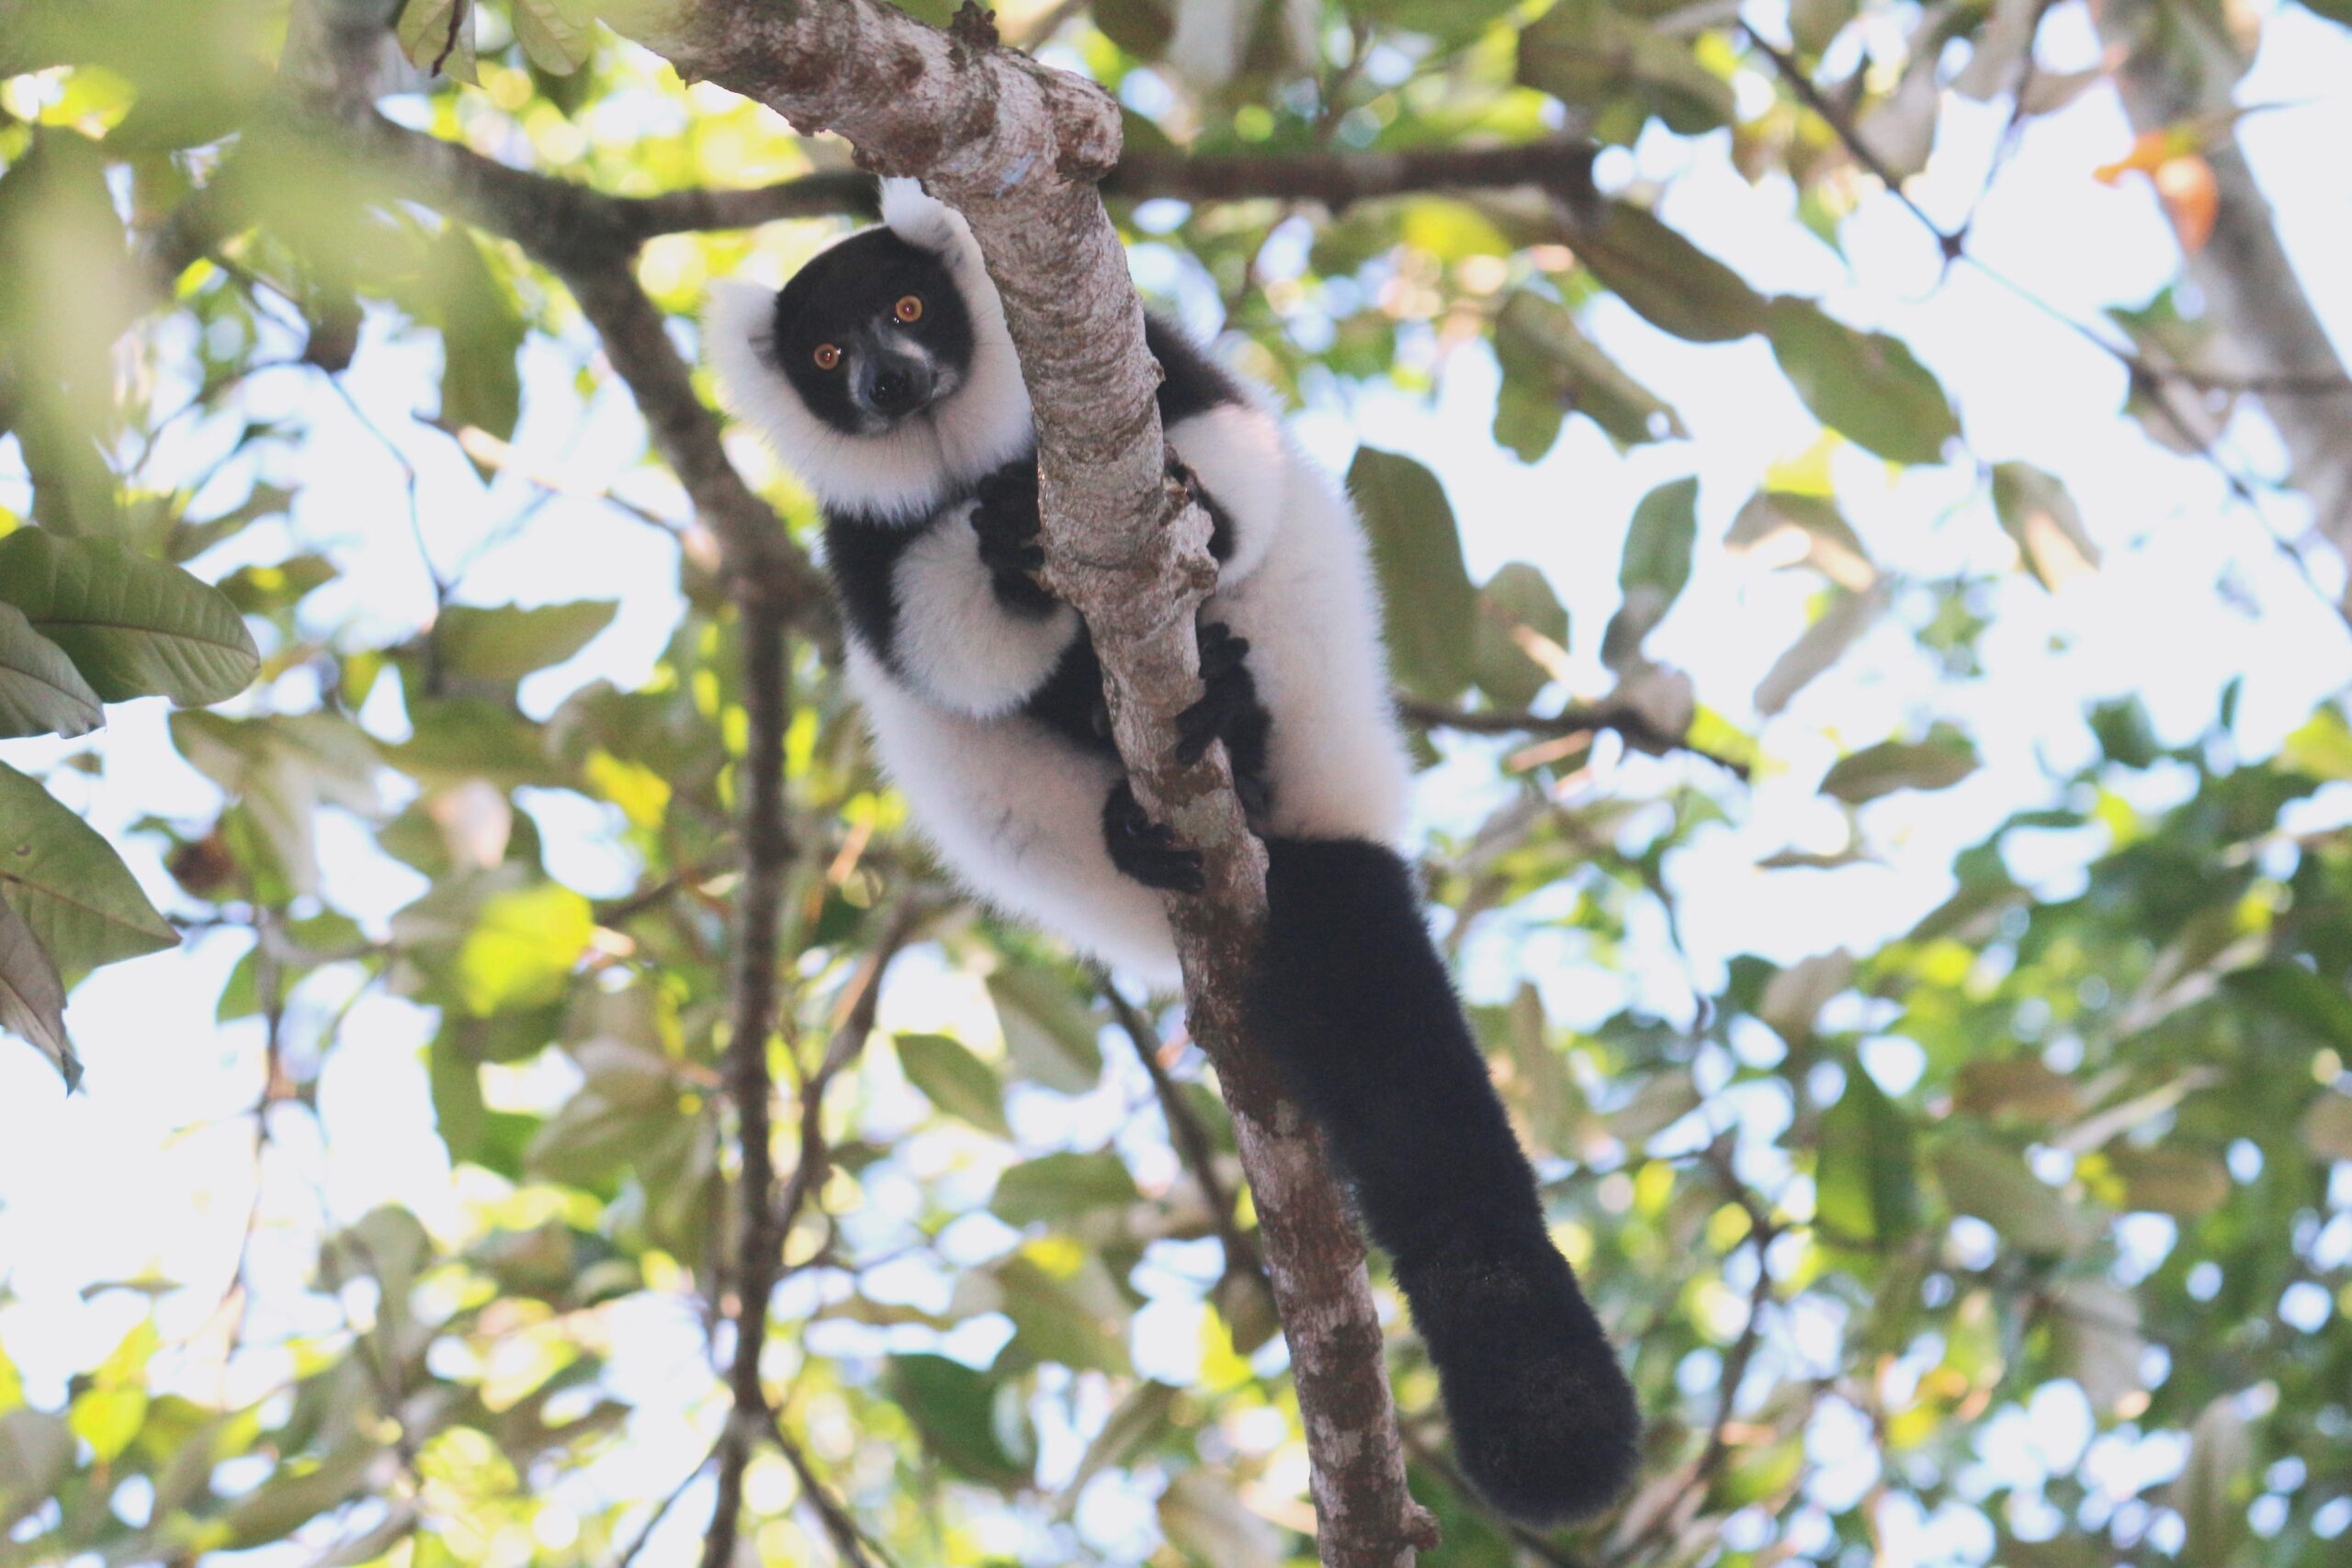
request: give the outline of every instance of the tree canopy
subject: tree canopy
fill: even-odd
[[[0,0],[0,1562],[382,1563],[731,1562],[1283,1564],[1317,1556],[1305,1435],[1231,1116],[1182,1011],[984,910],[939,874],[870,760],[814,567],[811,500],[707,403],[694,318],[715,278],[776,279],[873,208],[850,153],[645,46],[754,1]],[[1408,1480],[1450,1564],[2328,1564],[2352,1539],[2352,386],[2320,322],[2352,307],[2310,160],[2352,117],[2278,88],[2352,66],[2343,1],[1703,5],[1629,0],[1061,0],[1002,7],[997,38],[1114,96],[1125,147],[1101,186],[1141,290],[1271,389],[1355,497],[1377,558],[1435,916],[1569,1254],[1622,1348],[1650,1422],[1639,1489],[1600,1521],[1540,1535],[1491,1516],[1453,1474],[1431,1375],[1374,1259]],[[802,0],[776,14],[877,13],[871,0]],[[996,49],[968,12],[947,50]]]

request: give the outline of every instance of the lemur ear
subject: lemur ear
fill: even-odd
[[[880,209],[884,224],[905,241],[952,263],[967,248],[978,250],[963,215],[924,191],[917,179],[904,177],[886,177],[881,180]]]

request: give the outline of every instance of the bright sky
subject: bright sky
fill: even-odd
[[[1845,319],[1902,332],[1951,389],[1974,457],[2030,460],[2064,479],[2106,562],[2054,597],[2019,573],[2006,581],[1980,682],[1943,688],[1900,627],[1883,626],[1761,732],[1771,767],[1670,870],[1701,983],[1741,951],[1782,960],[1881,940],[1942,898],[1951,852],[2050,792],[2044,769],[2083,761],[2080,713],[2093,697],[2139,691],[2167,741],[2204,728],[2224,682],[2242,674],[2241,742],[2259,754],[2352,676],[2352,640],[2208,468],[2156,448],[2120,415],[2121,369],[1965,267],[1939,281],[1932,243],[1891,198],[1871,197],[1847,228],[1853,273],[1792,222],[1787,188],[1751,189],[1728,168],[1721,137],[1690,148],[1659,136],[1603,164],[1605,181],[1672,180],[1663,216],[1764,288],[1823,295]],[[213,1026],[214,1002],[243,942],[225,935],[102,972],[76,992],[67,1018],[89,1067],[85,1093],[71,1100],[31,1051],[0,1043],[0,1333],[40,1404],[109,1349],[145,1307],[130,1292],[82,1293],[102,1280],[161,1277],[187,1286],[163,1303],[165,1335],[193,1333],[228,1279],[251,1190],[258,1025]],[[1656,482],[1698,472],[1703,536],[1717,537],[1769,466],[1804,453],[1815,432],[1759,342],[1702,350],[1667,338],[1606,300],[1590,316],[1598,338],[1680,412],[1694,439],[1621,457],[1582,420],[1532,468],[1488,440],[1496,370],[1483,348],[1449,360],[1433,407],[1385,389],[1302,416],[1310,446],[1338,469],[1357,439],[1419,455],[1447,483],[1475,578],[1515,558],[1541,565],[1570,609],[1583,696],[1607,689],[1596,655],[1631,505]],[[321,1205],[340,1223],[395,1200],[445,1230],[492,1182],[448,1173],[415,1055],[428,1021],[403,1002],[370,997],[354,1010],[320,1075],[320,1120],[278,1112],[255,1262],[268,1335],[305,1279]],[[2077,320],[2146,299],[2175,265],[2172,237],[2143,181],[2091,182],[2130,139],[2114,98],[2097,91],[2032,126],[1975,225],[1973,252]],[[2240,141],[2283,219],[2282,235],[2340,347],[2352,347],[2352,34],[2282,6],[2240,102],[2293,105],[2242,121]],[[475,603],[620,598],[620,619],[580,657],[525,687],[535,712],[588,679],[640,680],[679,609],[667,539],[606,508],[559,501],[473,565],[463,591]],[[291,537],[332,544],[354,569],[310,606],[322,625],[352,611],[397,636],[431,609],[394,468],[337,402],[288,373],[254,380],[250,407],[308,420]],[[1692,672],[1702,701],[1748,725],[1757,674],[1804,626],[1810,576],[1769,576],[1702,549],[1699,572],[1650,651]],[[1902,474],[1849,450],[1836,463],[1840,500],[1880,564],[1918,580],[1997,565],[2010,551],[1963,464]],[[1862,820],[1885,865],[1760,874],[1753,863],[1782,847],[1837,848],[1840,816],[1814,788],[1840,750],[1920,728],[1932,712],[1958,713],[1982,742],[1988,766],[1954,790],[1875,803]],[[664,479],[630,468],[643,436],[625,394],[605,391],[578,422],[566,356],[539,344],[526,355],[526,453],[674,515],[680,502]],[[200,818],[213,794],[164,744],[160,703],[112,708],[101,778],[62,773],[51,783],[111,836],[145,813]],[[702,1451],[712,1410],[678,1411],[674,1373],[701,1364],[691,1325],[637,1308],[614,1380],[644,1406],[632,1491],[660,1492]],[[1681,972],[1653,939],[1633,975],[1596,976],[1553,939],[1472,955],[1472,988],[1497,995],[1532,970],[1562,1019],[1589,1023],[1633,996],[1676,1016],[1689,1006]],[[426,536],[446,568],[507,513],[441,441],[402,443],[424,472]],[[592,895],[622,891],[634,876],[594,807],[550,795],[534,800],[556,873]],[[374,927],[422,888],[415,875],[374,853],[354,822],[322,823],[330,897]],[[1917,199],[1947,221],[1973,201],[2005,110],[1953,103]],[[396,428],[435,366],[435,348],[389,340],[377,321],[347,386]],[[884,1002],[884,1027],[989,1026],[968,991],[920,961],[900,970]],[[1183,1376],[1197,1326],[1179,1291],[1139,1318],[1138,1363]],[[1100,1143],[1133,1087],[1114,1083],[1071,1115],[1015,1117],[1042,1142]],[[2071,0],[2042,28],[2041,66],[2058,72],[2097,62],[2086,11]],[[1445,769],[1424,788],[1425,816],[1458,827],[1477,819],[1474,770]],[[1136,1498],[1092,1497],[1080,1526],[1106,1549],[1142,1527]],[[2252,414],[2229,432],[2242,467],[2277,473],[2276,437]],[[350,977],[322,976],[299,993],[296,1039],[342,998]],[[0,742],[0,760],[38,772],[83,744]],[[2020,872],[2064,884],[2089,844],[2068,843]],[[276,526],[254,530],[222,570],[290,542]],[[153,855],[134,842],[130,856],[161,906],[175,905]],[[193,1392],[211,1393],[218,1368],[192,1350],[183,1363]],[[2268,526],[2300,535],[2300,502],[2268,500]],[[2226,571],[2256,609],[2231,608],[2212,589]],[[503,1092],[542,1096],[556,1085],[516,1073]],[[1708,778],[1703,762],[1634,762]],[[693,1529],[707,1504],[689,1501],[676,1528]],[[1898,1052],[1881,1076],[1908,1081]]]

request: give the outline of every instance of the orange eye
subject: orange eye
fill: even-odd
[[[919,296],[910,295],[899,299],[894,309],[895,317],[901,322],[911,323],[921,320],[924,310],[923,301]]]
[[[829,370],[835,368],[841,360],[841,351],[835,344],[826,344],[819,346],[814,353],[814,360],[820,368]]]

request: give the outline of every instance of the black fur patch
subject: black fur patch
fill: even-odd
[[[1501,1511],[1531,1524],[1588,1515],[1610,1502],[1634,1474],[1639,1427],[1632,1393],[1602,1330],[1550,1238],[1532,1171],[1516,1142],[1440,956],[1429,937],[1410,870],[1387,848],[1362,840],[1269,839],[1268,919],[1252,998],[1260,1034],[1289,1084],[1322,1129],[1375,1241],[1387,1251],[1439,1378],[1464,1472]]]

